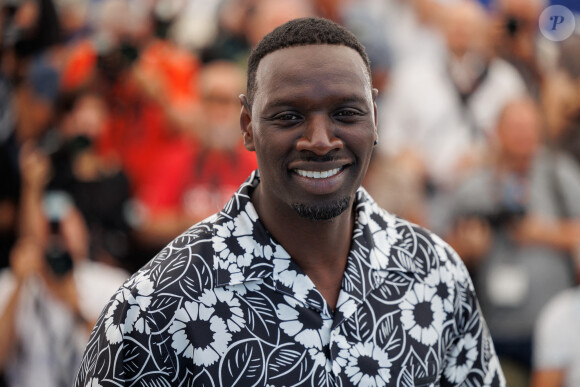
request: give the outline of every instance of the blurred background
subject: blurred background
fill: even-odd
[[[539,343],[551,342],[546,333],[563,330],[537,321],[553,297],[577,287],[580,247],[580,4],[577,0],[173,0],[0,0],[0,386],[70,386],[88,336],[103,306],[123,280],[153,257],[163,246],[193,224],[218,211],[257,165],[254,154],[243,150],[239,128],[239,94],[245,92],[245,64],[251,48],[270,30],[290,19],[307,16],[324,16],[349,28],[365,46],[371,59],[373,84],[378,90],[379,141],[364,186],[383,208],[435,231],[454,247],[468,266],[510,386],[551,385],[541,381],[548,369],[559,386],[568,378],[570,359],[554,364]],[[578,22],[565,18],[571,33],[555,42],[540,31],[540,15],[550,5],[565,5]]]

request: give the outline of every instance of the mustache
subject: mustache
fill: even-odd
[[[312,153],[302,153],[298,159],[299,161],[308,162],[329,162],[336,161],[340,160],[340,157],[334,153],[328,153],[324,155],[319,155]]]

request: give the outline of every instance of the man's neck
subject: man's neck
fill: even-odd
[[[282,245],[292,258],[312,281],[331,307],[335,307],[340,289],[350,247],[354,223],[354,211],[352,207],[333,219],[324,221],[315,221],[300,217],[291,207],[281,208],[273,208],[260,199],[259,188],[252,193],[252,201],[262,222],[276,241]]]

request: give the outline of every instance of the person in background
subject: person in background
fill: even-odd
[[[132,228],[130,223],[132,196],[128,178],[117,159],[108,158],[99,151],[99,143],[108,115],[106,103],[100,94],[86,89],[82,89],[73,92],[63,93],[59,98],[57,105],[57,120],[50,140],[53,148],[51,154],[53,171],[50,185],[52,189],[64,190],[70,194],[86,222],[90,236],[90,248],[89,257],[93,260],[105,262],[131,270],[134,266],[130,261],[132,252],[133,238]]]
[[[578,329],[580,325],[580,257],[579,244],[571,254],[575,260],[576,287],[562,291],[552,299],[541,311],[534,329],[534,347],[532,387],[568,387],[580,385],[580,335]],[[561,71],[550,75],[544,85],[542,96],[543,107],[546,113],[547,137],[550,146],[554,149],[567,154],[580,164],[580,58],[578,54],[580,47],[580,37],[577,33],[561,43],[559,64]]]
[[[21,174],[19,157],[22,146],[27,143],[39,143],[49,130],[54,122],[54,110],[58,93],[59,74],[54,68],[41,61],[36,61],[30,66],[23,79],[14,87],[10,97],[10,101],[2,123],[3,128],[6,132],[6,136],[0,143],[0,176],[2,180],[0,187],[0,232],[2,243],[0,259],[0,267],[8,267],[8,258],[12,245],[17,237],[18,211],[21,182]]]
[[[245,34],[251,48],[255,47],[264,36],[274,28],[290,20],[302,17],[309,17],[317,15],[312,1],[304,0],[281,0],[274,2],[267,0],[254,0],[252,8],[245,26]]]
[[[538,100],[540,99],[546,78],[557,67],[558,45],[544,37],[539,30],[539,18],[542,11],[551,4],[549,0],[492,0],[491,9],[493,26],[491,32],[494,48],[499,56],[515,67],[524,80],[528,93]]]
[[[16,229],[20,180],[18,162],[19,149],[24,142],[37,139],[46,131],[51,122],[52,111],[58,87],[58,49],[61,42],[60,25],[55,7],[51,0],[26,0],[17,2],[5,1],[0,4],[0,178],[2,182],[0,186],[0,268],[8,266],[9,253],[16,239]]]
[[[573,158],[580,164],[580,55],[580,33],[571,36],[560,44],[560,53],[558,71],[553,72],[547,77],[542,90],[542,97],[541,101],[546,117],[546,138],[550,146],[565,152]]]
[[[243,92],[245,76],[241,68],[235,63],[223,61],[217,61],[206,64],[202,69],[198,85],[198,91],[201,100],[197,112],[199,119],[197,128],[190,131],[188,145],[179,152],[175,152],[157,161],[155,167],[149,170],[150,177],[149,183],[137,198],[140,204],[142,221],[137,227],[140,241],[158,250],[189,226],[200,221],[222,208],[237,188],[257,166],[255,156],[244,149],[239,134],[239,103],[237,96]]]
[[[489,23],[487,16],[481,5],[473,0],[464,0],[443,6],[440,11],[441,19],[439,24],[446,43],[447,55],[437,61],[418,60],[402,63],[392,71],[390,88],[382,107],[381,139],[378,150],[384,166],[375,175],[381,194],[377,195],[378,200],[386,199],[383,205],[399,215],[413,219],[436,230],[440,230],[443,213],[448,203],[448,194],[462,177],[466,175],[485,158],[485,146],[492,136],[493,128],[501,110],[509,100],[525,93],[525,85],[516,70],[506,62],[494,56],[487,38]],[[388,187],[380,187],[381,179],[393,181]],[[420,200],[408,201],[410,195]],[[403,203],[402,207],[396,208],[396,203]],[[416,192],[409,195],[411,189]]]
[[[580,278],[580,258],[578,249],[574,256],[576,260],[576,274],[577,286],[559,293],[542,309],[535,327],[534,336],[534,347],[533,370],[531,387],[571,387],[580,385],[580,333],[578,329],[580,325]]]
[[[20,201],[19,238],[10,255],[10,266],[0,272],[0,370],[4,375],[7,386],[62,386],[71,384],[92,327],[110,295],[128,276],[126,272],[88,259],[89,238],[84,220],[71,199],[64,191],[46,190],[50,171],[50,164],[46,156],[37,150],[29,143],[21,150],[22,196]]]
[[[527,385],[531,368],[533,327],[543,306],[560,291],[570,288],[574,283],[572,256],[580,241],[580,204],[577,199],[580,194],[580,168],[569,156],[541,147],[542,119],[538,105],[531,99],[519,99],[511,102],[504,108],[496,128],[497,140],[493,161],[477,170],[462,182],[451,197],[453,204],[447,239],[460,255],[471,272],[481,305],[510,385]]]

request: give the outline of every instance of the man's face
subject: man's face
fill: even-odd
[[[261,175],[260,200],[267,202],[269,208],[280,210],[281,215],[290,206],[301,216],[315,220],[331,219],[349,208],[367,170],[376,136],[376,91],[372,90],[363,60],[356,51],[345,46],[327,45],[310,45],[282,49],[269,54],[261,60],[256,76],[257,87],[250,115],[248,105],[243,109],[241,121],[245,144],[248,149],[256,151],[258,164]]]

